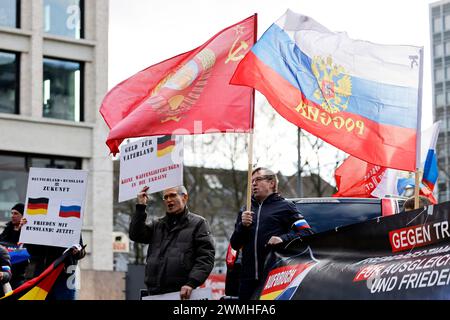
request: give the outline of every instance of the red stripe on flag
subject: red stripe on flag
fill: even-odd
[[[47,203],[43,203],[37,204],[28,203],[27,208],[30,209],[48,209],[48,205]]]
[[[171,140],[165,142],[164,143],[158,144],[158,150],[162,150],[170,146],[171,146],[175,145],[175,141]]]
[[[59,214],[60,217],[66,218],[71,217],[80,218],[80,212],[76,211],[70,211],[66,212],[60,211]]]
[[[21,296],[25,294],[35,286],[39,286],[45,290],[50,290],[54,282],[50,283],[51,282],[44,282],[49,276],[52,279],[56,279],[64,267],[64,263],[62,260],[55,268],[55,264],[61,259],[64,259],[70,253],[66,253],[66,254],[59,258],[46,269],[38,276],[24,283],[17,288],[13,290],[12,294],[5,298],[15,298],[17,294],[22,293]]]
[[[64,265],[62,262],[58,267],[51,272],[44,280],[40,282],[37,286],[38,287],[48,292],[50,291],[54,283],[58,277],[64,267]]]

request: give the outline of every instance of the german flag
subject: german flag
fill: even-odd
[[[67,259],[71,253],[71,250],[66,250],[63,255],[56,260],[45,270],[39,276],[32,279],[6,294],[0,300],[45,300],[48,294],[52,288],[56,280],[62,271],[68,259]]]
[[[166,135],[157,139],[157,156],[160,157],[161,157],[169,153],[174,149],[175,145],[175,141],[173,140],[171,135]]]
[[[47,214],[48,208],[49,199],[47,198],[28,198],[27,210],[27,214],[32,215],[44,214],[43,215]]]

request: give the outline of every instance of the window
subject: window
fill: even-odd
[[[439,17],[434,17],[433,20],[433,31],[434,33],[438,33],[442,31],[441,22],[441,18]]]
[[[445,98],[443,93],[437,93],[435,96],[435,100],[436,106],[444,106],[445,104]]]
[[[444,23],[445,31],[446,31],[450,30],[450,15],[448,14],[446,15],[445,16]]]
[[[450,81],[450,66],[446,66],[445,68],[446,70],[445,75],[446,79],[449,79]]]
[[[17,154],[0,153],[0,221],[6,221],[10,220],[10,210],[15,203],[20,202],[25,202],[26,193],[28,181],[28,173],[30,167],[60,168],[71,169],[81,169],[81,159],[75,158],[52,157]]]
[[[18,113],[19,83],[19,79],[18,54],[14,53],[2,52],[0,50],[0,113]]]
[[[14,28],[19,27],[19,18],[18,14],[21,10],[18,10],[18,0],[1,0],[0,3],[0,26],[8,27],[12,27]]]
[[[63,36],[78,39],[83,37],[83,0],[44,0],[44,32],[51,34]]]
[[[442,57],[443,55],[443,45],[441,44],[436,44],[434,47],[434,58]]]
[[[441,68],[437,68],[439,69],[435,69],[435,75],[434,73],[435,78],[435,82],[442,82],[444,79],[444,70]]]
[[[67,120],[79,122],[83,121],[82,106],[82,64],[78,62],[44,58],[43,98],[43,117]]]
[[[447,92],[446,95],[446,105],[450,105],[450,92]]]
[[[445,54],[446,56],[450,56],[450,41],[445,41]]]

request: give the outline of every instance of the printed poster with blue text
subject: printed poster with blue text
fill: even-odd
[[[183,184],[183,140],[181,136],[166,135],[160,136],[147,137],[121,146],[120,153],[120,170],[119,197],[118,201],[121,202],[136,198],[137,194],[145,185],[149,187],[148,193],[154,193]]]
[[[59,169],[35,168],[30,168],[24,214],[27,222],[22,228],[19,242],[25,243],[64,247],[66,248],[79,243],[86,197],[88,172],[83,170]]]

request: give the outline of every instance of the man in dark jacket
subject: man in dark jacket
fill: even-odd
[[[276,176],[273,172],[266,168],[257,168],[252,173],[252,207],[251,211],[244,211],[239,213],[236,221],[235,228],[230,240],[232,248],[236,250],[242,249],[242,263],[239,293],[239,298],[247,300],[251,298],[255,290],[260,284],[262,274],[265,260],[268,254],[275,246],[286,245],[291,241],[299,237],[311,234],[312,232],[308,225],[296,207],[295,204],[282,198],[277,192],[278,188],[278,181]]]
[[[14,245],[18,245],[21,229],[21,221],[24,211],[24,203],[17,203],[12,207],[11,212],[11,220],[7,223],[5,228],[0,235],[0,242],[6,243]],[[26,269],[29,264],[29,260],[26,260],[21,262],[13,264],[12,267],[12,278],[10,282],[12,289],[16,288],[23,284],[25,280],[25,273]]]
[[[214,263],[215,249],[209,225],[204,218],[189,211],[187,207],[188,195],[185,186],[181,186],[164,190],[163,198],[167,213],[164,217],[153,220],[149,225],[145,225],[146,215],[145,211],[148,199],[147,191],[149,187],[144,187],[137,197],[136,213],[132,217],[129,230],[130,239],[136,242],[149,244],[146,261],[145,280],[149,295],[180,291],[180,299],[189,299],[193,289],[204,283],[212,270]]]
[[[20,236],[21,225],[20,223],[23,215],[24,209],[24,204],[18,203],[12,207],[11,212],[11,220],[7,223],[5,228],[0,235],[0,242],[7,242],[13,244],[17,244],[19,240]]]

